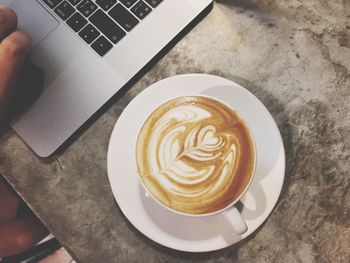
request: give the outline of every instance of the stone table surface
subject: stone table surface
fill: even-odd
[[[78,262],[289,262],[350,262],[350,37],[350,0],[247,0],[222,0],[215,3],[212,12],[131,88],[117,99],[68,146],[47,161],[37,158],[11,130],[0,138],[0,171]],[[200,254],[184,253],[171,250],[154,243],[135,230],[122,214],[112,195],[106,171],[107,146],[114,125],[123,110],[132,99],[149,85],[163,78],[179,74],[193,72],[210,73],[228,78],[244,86],[259,98],[268,108],[278,124],[285,144],[287,165],[285,182],[279,201],[266,223],[247,239],[235,245],[216,252]]]

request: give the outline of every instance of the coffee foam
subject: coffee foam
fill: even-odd
[[[242,119],[232,109],[217,101],[206,97],[194,96],[190,97],[183,97],[172,100],[158,107],[145,122],[138,137],[136,153],[138,170],[142,180],[152,195],[165,205],[176,210],[187,213],[196,214],[210,213],[224,208],[236,199],[243,191],[251,178],[254,165],[254,148],[250,132]]]

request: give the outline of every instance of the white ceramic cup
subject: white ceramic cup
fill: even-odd
[[[148,196],[151,196],[152,199],[161,206],[169,211],[178,215],[197,218],[203,218],[221,214],[232,227],[232,228],[236,234],[240,235],[246,232],[248,229],[247,225],[244,220],[236,206],[235,206],[247,191],[254,177],[257,159],[256,152],[256,145],[251,131],[246,121],[241,116],[237,111],[227,104],[216,98],[209,96],[205,96],[201,94],[195,94],[193,95],[187,95],[189,96],[206,97],[217,101],[229,108],[233,110],[244,122],[249,131],[253,144],[254,163],[253,165],[252,174],[250,175],[250,179],[248,183],[240,195],[228,205],[224,208],[213,212],[201,214],[194,214],[182,212],[169,207],[164,204],[157,199],[147,187],[142,180],[140,175],[138,175],[139,181],[143,187]],[[153,112],[153,111],[149,114],[148,114],[144,121],[144,123]],[[157,106],[161,106],[163,104]],[[142,124],[141,130],[143,126]]]

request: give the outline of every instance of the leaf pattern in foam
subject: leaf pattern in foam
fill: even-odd
[[[160,169],[159,173],[166,174],[173,180],[179,183],[186,184],[196,184],[204,181],[215,171],[215,165],[202,166],[194,167],[187,164],[182,160],[185,156],[197,162],[202,162],[213,161],[222,155],[221,148],[223,148],[225,141],[222,137],[217,137],[215,134],[217,129],[212,125],[208,125],[204,127],[197,126],[188,133],[184,142],[183,149],[180,153],[180,142],[177,136],[182,132],[184,127],[177,127],[166,135],[161,144],[160,149],[162,152],[161,156]]]

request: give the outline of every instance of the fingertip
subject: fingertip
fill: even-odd
[[[18,219],[9,221],[0,225],[0,257],[9,256],[22,252],[34,246],[41,240],[47,236],[49,232],[45,228],[38,219],[34,218],[27,218],[23,219]]]
[[[27,233],[22,233],[18,235],[16,239],[16,243],[19,251],[25,250],[33,245],[33,239],[31,235]]]
[[[47,230],[38,219],[34,218],[27,218],[29,219],[25,219],[21,222],[26,222],[23,224],[27,224],[26,229],[26,230],[19,233],[16,238],[16,243],[18,247],[19,250],[24,250],[33,246],[41,240],[46,236],[48,235],[48,231]]]
[[[3,41],[0,46],[0,49],[4,52],[9,56],[14,57],[25,57],[29,51],[31,47],[31,40],[29,36],[25,33],[22,31],[15,31],[6,38]]]

